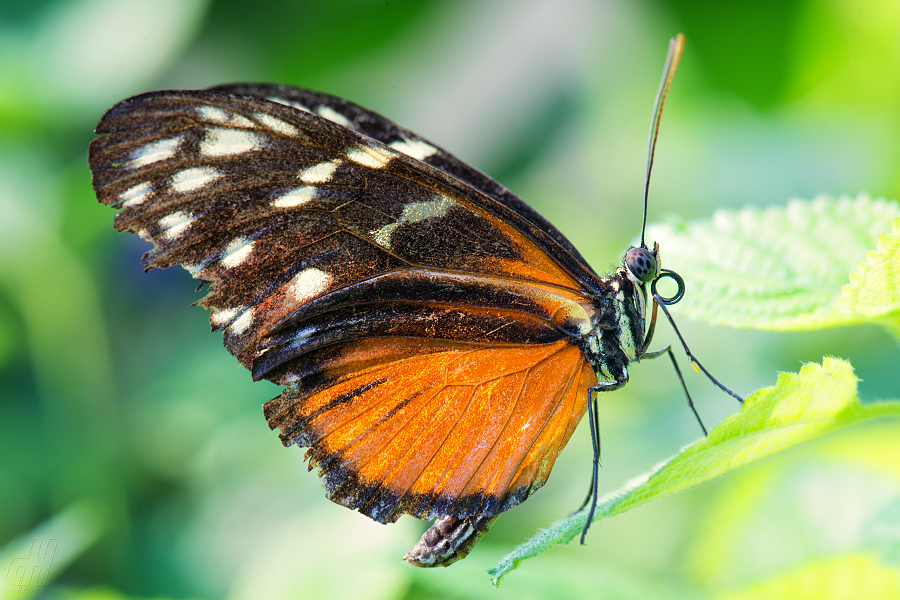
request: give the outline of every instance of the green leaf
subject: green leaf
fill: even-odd
[[[804,366],[799,374],[785,373],[779,376],[775,386],[761,389],[747,398],[740,412],[726,419],[709,432],[709,436],[694,443],[650,473],[630,488],[610,494],[598,504],[594,520],[607,518],[686,489],[763,457],[801,442],[858,422],[882,416],[900,416],[900,402],[886,402],[861,405],[858,401],[856,386],[857,380],[849,363],[838,359],[825,357],[822,364],[811,363]],[[584,527],[586,514],[582,512],[564,519],[522,544],[505,557],[490,572],[494,585],[523,561],[536,556],[552,547],[569,543],[579,535]]]
[[[900,573],[878,562],[874,557],[861,554],[812,563],[741,591],[728,592],[714,596],[718,600],[854,600],[860,599],[873,600],[896,600],[900,595]]]
[[[687,223],[649,226],[648,238],[659,242],[663,265],[678,272],[688,284],[687,294],[677,309],[692,319],[733,327],[786,331],[803,331],[871,323],[884,325],[900,336],[900,206],[896,201],[864,197],[837,199],[821,197],[811,201],[792,200],[787,206],[764,209],[748,208],[737,211],[717,211],[711,219]]]
[[[886,233],[879,236],[876,250],[866,253],[866,261],[857,265],[857,272],[850,275],[850,283],[843,286],[841,294],[830,308],[830,313],[835,316],[858,317],[881,323],[900,336],[900,218],[894,222],[892,233]]]
[[[17,599],[25,600],[44,591],[45,587],[74,560],[85,552],[101,535],[107,524],[100,507],[88,501],[83,501],[64,510],[37,527],[0,547],[0,565],[4,566],[8,585],[0,586],[0,600]]]
[[[866,547],[878,553],[885,562],[900,566],[900,498],[882,509],[866,526]]]
[[[882,419],[842,430],[815,440],[775,460],[758,461],[734,473],[704,496],[701,517],[691,528],[691,536],[684,548],[684,570],[689,580],[707,590],[742,590],[815,562],[865,551],[876,554],[887,564],[893,536],[893,544],[900,543],[900,531],[892,523],[886,509],[900,500],[900,419]]]

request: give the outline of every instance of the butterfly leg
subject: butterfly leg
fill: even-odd
[[[588,491],[583,501],[576,510],[569,514],[573,515],[583,511],[594,496],[594,490],[597,480],[600,452],[599,419],[598,414],[596,397],[590,397],[588,404],[588,414],[589,426],[591,434],[593,455],[595,468],[592,468],[592,475]],[[593,392],[589,390],[589,396]]]
[[[664,354],[668,354],[680,382],[689,406],[701,428],[705,436],[708,436],[708,432],[695,406],[687,388],[681,372],[673,353],[671,346],[667,344],[660,350],[652,352],[645,352],[640,359],[654,359]]]
[[[625,385],[628,380],[628,372],[624,370],[613,382],[600,382],[595,386],[588,388],[588,416],[592,447],[592,472],[590,486],[587,496],[578,511],[582,511],[589,502],[590,506],[580,539],[580,543],[584,545],[587,532],[592,522],[599,496],[598,487],[600,456],[600,436],[598,410],[596,393],[602,391],[613,391]]]
[[[653,320],[655,321],[657,305],[661,308],[672,327],[692,365],[695,369],[704,373],[710,381],[722,390],[736,399],[739,403],[743,404],[743,398],[719,382],[699,361],[690,350],[680,332],[664,302],[657,293],[653,293],[654,307]],[[651,353],[643,352],[639,358],[654,358],[667,350],[668,346],[659,351]],[[681,374],[675,361],[674,357],[669,350],[675,368],[681,379]],[[682,385],[684,388],[684,382],[682,378]]]

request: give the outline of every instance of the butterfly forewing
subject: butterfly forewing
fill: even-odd
[[[268,332],[298,305],[327,292],[402,269],[425,267],[430,274],[458,271],[545,282],[577,290],[582,286],[538,245],[488,209],[509,210],[453,178],[320,117],[271,102],[236,97],[217,92],[173,92],[142,95],[113,108],[97,130],[108,135],[95,142],[90,157],[100,200],[123,207],[116,227],[137,232],[157,245],[144,259],[148,268],[182,264],[201,279],[218,282],[203,304],[213,309],[212,324],[226,330],[227,345],[246,365],[255,358],[254,333]]]
[[[281,86],[247,86],[219,90],[157,92],[136,96],[113,107],[99,124],[89,157],[99,201],[120,209],[116,228],[136,232],[155,245],[143,259],[147,269],[181,264],[196,278],[213,283],[201,304],[211,309],[212,328],[224,331],[225,346],[255,375],[289,386],[264,408],[271,427],[280,429],[283,443],[309,446],[310,464],[320,467],[330,499],[387,522],[406,512],[422,518],[490,516],[519,503],[546,480],[553,462],[585,410],[586,391],[597,379],[577,345],[600,319],[594,300],[605,288],[562,234],[503,187],[416,135],[367,110],[330,96]]]
[[[568,265],[578,270],[586,269],[594,273],[579,252],[569,240],[539,213],[500,184],[480,171],[461,161],[434,143],[368,109],[338,97],[314,91],[282,85],[270,84],[233,84],[214,88],[234,94],[259,97],[317,114],[408,155],[440,170],[462,181],[517,213],[546,233],[566,251],[557,256],[567,265],[574,258],[577,265]]]

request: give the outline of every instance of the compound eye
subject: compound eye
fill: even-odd
[[[629,271],[640,281],[644,283],[648,283],[654,280],[659,273],[659,266],[654,254],[645,248],[635,247],[627,251],[625,257],[625,264]]]

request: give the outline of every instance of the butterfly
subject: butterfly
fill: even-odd
[[[199,304],[210,310],[211,329],[223,332],[224,345],[253,376],[285,386],[281,395],[263,405],[264,416],[285,445],[305,447],[310,470],[317,468],[329,499],[386,524],[405,514],[435,521],[405,558],[416,566],[446,566],[465,556],[498,517],[540,488],[583,415],[588,412],[594,446],[591,512],[597,498],[597,418],[591,395],[625,385],[630,363],[665,352],[648,353],[658,307],[677,301],[684,288],[679,276],[661,269],[658,248],[632,247],[616,272],[600,277],[562,233],[510,191],[431,142],[369,110],[330,95],[282,85],[238,84],[205,90],[149,92],[119,102],[102,117],[88,155],[98,201],[119,210],[114,225],[155,244],[142,258],[146,270],[179,265],[210,288]],[[651,130],[651,159],[661,105],[684,42],[673,38]],[[654,286],[665,275],[679,284],[678,297],[662,298]]]

